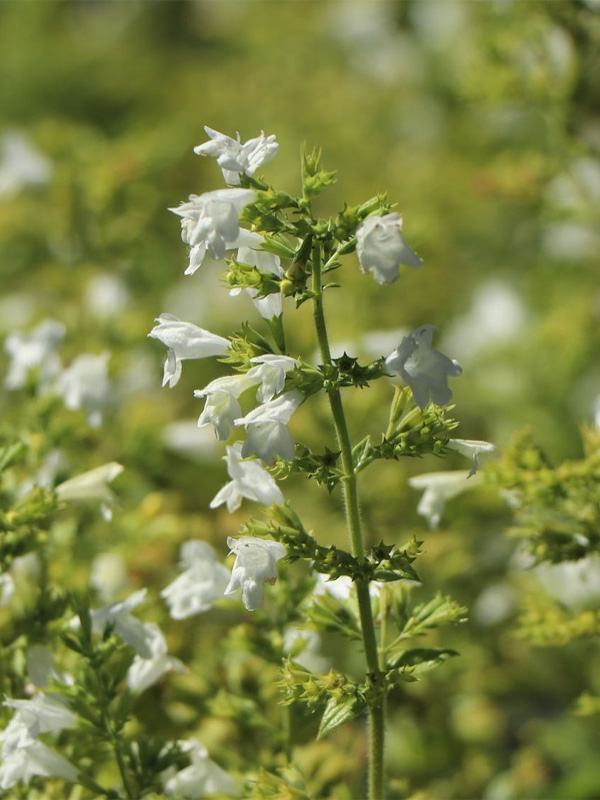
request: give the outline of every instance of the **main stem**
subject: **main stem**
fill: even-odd
[[[354,467],[351,442],[340,392],[336,385],[327,389],[339,447],[344,475],[342,482],[344,502],[353,555],[360,561],[364,561],[364,542],[361,523],[357,477]],[[384,771],[383,767],[384,745],[385,708],[382,694],[377,705],[369,708],[369,800],[382,800]],[[373,687],[379,687],[383,677],[379,663],[377,641],[369,591],[368,581],[357,580],[356,585],[359,611],[366,659],[369,672],[368,677]],[[331,366],[332,362],[325,321],[321,275],[321,251],[319,243],[314,244],[312,254],[313,259],[312,272],[313,312],[322,361],[325,366]]]

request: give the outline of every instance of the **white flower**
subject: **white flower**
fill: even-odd
[[[135,650],[138,655],[148,659],[153,657],[152,644],[155,637],[151,627],[131,615],[130,611],[142,602],[146,594],[146,589],[142,589],[122,601],[90,611],[92,628],[95,633],[102,634],[108,625],[112,626],[116,634]],[[76,628],[79,624],[77,617],[71,624]]]
[[[0,608],[8,606],[10,603],[14,594],[15,586],[14,580],[10,573],[6,572],[0,573]]]
[[[255,199],[255,192],[251,190],[234,188],[217,190],[199,195],[192,195],[189,201],[169,210],[181,217],[182,237],[184,242],[197,250],[190,254],[190,264],[184,274],[192,274],[201,265],[207,250],[216,261],[222,259],[228,246],[236,240],[240,232],[239,217],[241,210]]]
[[[163,386],[167,384],[172,388],[177,384],[181,376],[182,360],[200,359],[212,356],[221,356],[225,354],[230,344],[229,340],[208,331],[188,322],[182,321],[170,314],[165,313],[156,318],[157,324],[147,336],[157,339],[168,348],[167,356],[164,367]]]
[[[462,369],[458,363],[432,348],[432,341],[435,325],[423,325],[405,337],[398,348],[386,358],[386,366],[401,377],[411,388],[415,402],[420,408],[424,408],[430,400],[438,406],[446,405],[453,395],[448,386],[448,376],[458,376],[462,374]]]
[[[275,135],[266,136],[262,131],[260,136],[249,140],[242,144],[238,133],[237,141],[205,125],[204,129],[210,140],[194,148],[194,152],[198,155],[215,157],[222,170],[225,182],[230,185],[238,185],[240,181],[239,174],[243,173],[252,176],[260,166],[272,160],[278,152],[279,148]]]
[[[237,258],[239,262],[255,266],[259,271],[272,274],[280,278],[285,274],[280,262],[280,258],[276,255],[260,249],[265,238],[256,233],[240,229],[240,233],[236,243],[238,247]],[[264,319],[269,320],[281,316],[283,308],[281,292],[271,293],[263,297],[259,296],[258,291],[249,287],[246,291],[251,298],[256,308]],[[230,296],[239,295],[241,288],[235,287],[230,290]]]
[[[431,528],[437,528],[446,502],[466,490],[472,488],[480,482],[480,476],[475,476],[472,480],[466,481],[470,474],[465,470],[458,471],[444,471],[419,475],[409,478],[408,484],[413,488],[424,490],[416,511],[427,519]]]
[[[284,387],[286,374],[297,366],[297,361],[291,357],[280,355],[272,355],[268,354],[251,358],[251,362],[258,365],[251,368],[247,374],[248,379],[261,383],[257,393],[257,399],[261,404],[270,401],[275,395],[280,393]]]
[[[349,576],[343,575],[335,579],[331,580],[328,575],[317,572],[313,574],[316,579],[316,583],[313,592],[313,597],[317,597],[327,592],[340,601],[348,600],[352,594],[354,584],[352,580]]]
[[[231,573],[226,567],[217,561],[215,551],[207,542],[192,540],[182,544],[180,567],[184,572],[160,593],[169,606],[170,616],[174,619],[184,619],[210,609],[214,601],[222,597],[230,579]]]
[[[263,583],[274,584],[277,578],[277,571],[276,562],[286,556],[286,548],[278,542],[250,537],[241,537],[237,539],[228,536],[227,542],[230,549],[236,556],[230,582],[225,591],[225,596],[234,593],[238,588],[242,588],[242,598],[244,606],[249,612],[261,608],[263,601]]]
[[[266,506],[274,504],[282,505],[284,501],[283,495],[271,475],[255,460],[244,460],[243,452],[241,443],[237,442],[231,447],[227,447],[227,453],[224,459],[227,464],[228,472],[232,480],[220,490],[210,504],[211,509],[226,503],[229,513],[233,512],[241,505],[242,499],[246,498]]]
[[[222,441],[229,438],[235,419],[239,418],[242,412],[238,399],[241,394],[259,381],[252,380],[247,373],[218,378],[214,380],[203,389],[194,391],[194,397],[206,397],[206,402],[203,411],[198,420],[199,427],[209,424],[213,424],[217,439]]]
[[[71,410],[84,409],[87,415],[89,424],[93,427],[97,427],[102,424],[103,411],[110,403],[111,391],[107,371],[108,361],[110,357],[109,352],[98,355],[84,354],[77,357],[68,368],[63,371],[56,382],[55,389],[62,397],[66,407]]]
[[[14,390],[22,388],[26,385],[29,374],[32,369],[38,369],[37,379],[40,390],[46,390],[50,383],[61,372],[61,363],[56,351],[65,334],[65,328],[61,323],[49,319],[42,322],[28,334],[17,332],[8,336],[5,342],[5,350],[10,358],[10,364],[4,382],[5,389]]]
[[[396,213],[391,213],[384,216],[373,216],[366,219],[360,224],[356,232],[357,246],[357,253],[362,273],[372,272],[376,281],[381,284],[394,282],[398,277],[400,264],[412,267],[418,267],[423,263],[422,259],[408,246],[401,231],[403,222],[402,218]]]
[[[476,440],[450,439],[448,442],[448,447],[467,457],[472,459],[472,466],[470,471],[468,477],[475,475],[480,464],[480,455],[490,455],[496,451],[495,445],[484,441]]]
[[[26,665],[29,676],[34,685],[40,688],[45,688],[51,679],[72,685],[72,676],[60,673],[56,670],[54,658],[49,649],[44,645],[37,643],[29,647],[26,654]]]
[[[331,665],[328,659],[322,656],[320,652],[321,648],[321,640],[319,634],[314,630],[301,629],[291,626],[284,629],[282,650],[292,658],[295,663],[299,664],[314,673],[326,673]]]
[[[151,658],[146,658],[136,655],[127,673],[127,685],[130,690],[141,693],[157,682],[168,672],[185,672],[186,668],[180,660],[167,654],[167,645],[159,626],[149,622],[146,626],[151,633],[150,646],[152,653]]]
[[[2,742],[0,772],[0,789],[9,789],[19,782],[28,783],[34,776],[57,777],[72,782],[77,780],[78,770],[69,762],[57,753],[42,743],[32,738],[26,726],[14,718],[0,735]]]
[[[234,425],[246,427],[247,437],[242,450],[242,456],[246,457],[256,454],[267,464],[273,464],[278,456],[285,460],[293,460],[295,453],[295,443],[286,426],[294,412],[305,398],[300,392],[292,391],[282,395],[261,405],[243,417],[236,419]]]
[[[168,777],[164,785],[165,792],[170,795],[187,800],[200,800],[208,795],[221,794],[232,796],[239,796],[239,789],[235,781],[214,762],[210,758],[206,749],[198,740],[194,740],[178,742],[183,752],[189,753],[191,765]]]
[[[37,738],[40,734],[50,732],[56,734],[63,730],[75,727],[77,722],[76,716],[68,707],[66,699],[58,696],[48,696],[40,692],[33,698],[29,700],[17,700],[5,698],[3,705],[15,709],[17,713],[13,719],[24,725],[32,738]]]
[[[100,320],[109,320],[117,317],[124,312],[130,301],[130,297],[126,284],[118,275],[109,273],[102,273],[93,277],[87,285],[85,292],[85,304],[91,313]]]
[[[48,181],[53,171],[50,162],[33,147],[28,138],[15,130],[4,134],[0,143],[0,196],[9,197],[25,187],[42,185]]]
[[[112,517],[112,507],[118,500],[108,485],[123,471],[123,466],[115,462],[110,462],[72,478],[57,486],[55,490],[57,496],[60,500],[68,502],[90,501],[100,501],[102,515],[108,522]]]
[[[95,556],[91,564],[90,577],[90,584],[96,590],[101,601],[107,603],[113,601],[123,590],[129,586],[129,580],[126,566],[124,560],[117,552],[104,552]]]

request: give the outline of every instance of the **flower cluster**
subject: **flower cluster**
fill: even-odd
[[[4,380],[5,388],[12,391],[23,389],[32,381],[41,395],[51,393],[60,397],[69,410],[84,409],[90,425],[95,428],[102,424],[104,410],[110,406],[112,393],[108,377],[108,352],[98,355],[86,354],[78,355],[68,367],[63,368],[58,349],[65,335],[65,329],[62,323],[49,319],[43,321],[28,334],[17,331],[6,338],[4,348],[10,359],[8,370]]]

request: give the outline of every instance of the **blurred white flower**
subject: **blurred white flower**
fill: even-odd
[[[181,217],[182,235],[183,241],[193,248],[190,258],[190,264],[184,274],[193,274],[201,264],[207,251],[215,260],[223,259],[226,250],[237,238],[240,232],[239,217],[241,210],[255,199],[255,192],[251,190],[233,188],[217,190],[199,195],[192,195],[189,201],[169,210]]]
[[[297,663],[315,673],[323,673],[327,672],[330,666],[329,660],[320,654],[321,639],[317,631],[306,629],[301,629],[291,626],[284,630],[282,651],[287,654]]]
[[[472,440],[454,439],[450,438],[448,442],[448,448],[452,449],[472,460],[472,466],[470,471],[468,477],[475,475],[480,464],[480,455],[490,455],[496,451],[495,445],[481,440]]]
[[[352,593],[354,583],[350,577],[344,575],[332,580],[330,580],[328,575],[317,572],[313,574],[316,579],[316,583],[313,592],[313,597],[317,597],[325,593],[329,593],[338,600],[343,601],[349,599]]]
[[[108,361],[110,357],[110,353],[104,353],[100,355],[83,354],[75,358],[71,365],[60,374],[54,387],[57,393],[62,397],[66,407],[70,410],[83,409],[86,413],[89,424],[93,427],[99,427],[102,423],[104,409],[110,405],[112,393],[108,377]]]
[[[143,623],[131,614],[131,610],[143,602],[147,590],[143,589],[134,593],[124,600],[91,611],[92,628],[95,633],[102,634],[107,626],[111,625],[115,633],[136,651],[138,655],[148,659],[153,657],[152,645],[154,638],[154,634],[149,624]],[[73,627],[79,627],[79,621],[76,617],[71,623]]]
[[[242,600],[245,607],[249,612],[262,607],[264,595],[263,583],[274,584],[277,579],[277,569],[276,562],[286,556],[286,549],[280,542],[243,536],[238,539],[228,537],[227,542],[230,549],[236,556],[230,582],[225,591],[225,595],[233,594],[238,588],[242,588]]]
[[[104,552],[95,556],[91,564],[90,583],[96,590],[101,601],[107,603],[113,601],[123,590],[129,586],[129,579],[124,559],[116,552]]]
[[[173,422],[165,426],[163,440],[166,447],[179,455],[195,461],[214,461],[220,454],[213,432],[203,428],[199,430],[197,418],[192,420],[181,420]]]
[[[90,312],[99,319],[104,320],[115,318],[124,311],[130,300],[129,293],[123,280],[117,274],[103,273],[95,276],[88,282],[85,292],[85,303]]]
[[[48,319],[42,322],[28,334],[19,332],[10,334],[5,341],[4,348],[10,359],[10,363],[4,382],[5,389],[14,390],[22,388],[26,385],[29,374],[32,369],[37,369],[38,388],[42,391],[46,390],[61,371],[61,362],[56,352],[65,334],[65,326],[56,321]]]
[[[424,491],[417,508],[417,512],[426,518],[431,528],[437,528],[446,502],[466,490],[478,485],[481,480],[480,476],[474,476],[471,480],[467,480],[469,473],[465,470],[457,471],[443,471],[423,474],[409,478],[408,484],[415,489]]]
[[[68,703],[65,698],[58,696],[48,696],[41,692],[28,700],[17,700],[9,698],[5,698],[3,705],[15,709],[16,713],[12,722],[17,722],[25,726],[30,736],[36,739],[40,734],[49,732],[56,734],[65,729],[70,729],[75,727],[77,723],[77,717],[68,707]]]
[[[488,626],[495,625],[507,619],[515,610],[515,592],[507,582],[496,582],[484,588],[482,592],[478,595],[472,608],[472,615],[474,620],[481,625]]]
[[[458,363],[432,348],[432,341],[435,325],[423,325],[404,338],[398,348],[386,358],[386,366],[401,377],[411,388],[415,402],[420,408],[424,408],[430,401],[439,406],[443,406],[450,401],[452,394],[448,386],[448,377],[462,375],[462,369]]]
[[[243,497],[266,506],[274,504],[282,505],[284,501],[283,495],[272,477],[256,459],[244,460],[243,452],[241,443],[237,442],[227,449],[225,459],[229,475],[233,479],[220,490],[210,504],[210,508],[215,508],[225,503],[230,513],[236,510],[241,504]]]
[[[259,381],[252,380],[247,373],[218,378],[209,383],[204,389],[194,391],[194,396],[199,398],[206,397],[205,407],[198,420],[199,427],[209,424],[213,425],[217,439],[222,441],[228,439],[235,420],[241,416],[241,408],[238,398],[248,389]]]
[[[208,795],[221,794],[232,796],[238,796],[240,792],[236,782],[214,762],[210,758],[206,749],[197,739],[178,742],[181,750],[189,754],[191,765],[173,774],[167,774],[164,784],[164,789],[167,794],[187,800],[200,800]]]
[[[259,271],[272,274],[280,278],[285,274],[281,266],[279,257],[260,248],[265,238],[253,232],[240,229],[240,234],[236,243],[238,247],[237,258],[239,262],[255,266]],[[250,288],[245,290],[251,298],[257,310],[264,319],[269,320],[281,316],[283,307],[281,292],[272,293],[263,297],[259,296],[257,290]],[[240,287],[235,287],[230,290],[231,297],[237,295],[242,291]]]
[[[396,213],[391,213],[384,216],[373,216],[366,219],[360,224],[356,232],[357,246],[357,253],[361,269],[365,273],[372,272],[375,279],[380,284],[390,283],[398,279],[400,264],[412,267],[418,267],[423,263],[422,259],[408,246],[402,233],[402,218]]]
[[[286,426],[294,412],[305,398],[299,391],[292,391],[284,394],[257,407],[246,415],[235,420],[235,425],[246,427],[247,437],[242,449],[242,456],[246,457],[257,454],[266,464],[273,464],[278,456],[285,460],[293,460],[295,452],[295,443]]]
[[[237,141],[205,125],[204,129],[210,140],[194,148],[194,152],[198,155],[215,157],[222,170],[225,181],[230,185],[240,185],[240,173],[252,176],[260,166],[272,160],[278,152],[279,148],[275,135],[265,136],[264,132],[242,144],[238,132]]]
[[[554,564],[544,563],[533,566],[531,570],[543,588],[554,598],[571,609],[580,610],[591,605],[597,605],[600,601],[600,559],[595,554],[575,561],[570,561]]]
[[[10,789],[19,782],[27,784],[34,776],[57,777],[72,782],[76,781],[79,771],[69,762],[57,753],[45,745],[31,737],[27,727],[21,721],[13,719],[0,735],[0,741],[2,745],[0,753],[0,789]]]
[[[251,358],[251,362],[257,364],[246,373],[248,379],[261,384],[257,393],[257,400],[261,403],[266,403],[283,390],[287,373],[299,365],[296,360],[288,356],[268,354]]]
[[[168,672],[186,672],[186,667],[180,660],[167,654],[167,645],[164,637],[159,627],[152,623],[147,623],[146,627],[151,632],[150,647],[152,654],[150,658],[146,658],[136,655],[127,673],[127,686],[131,690],[139,694],[156,683]]]
[[[115,462],[109,462],[72,478],[57,486],[55,491],[59,499],[66,502],[93,501],[100,501],[102,515],[108,522],[112,517],[112,507],[118,500],[108,485],[123,471],[123,466]]]
[[[48,182],[52,173],[52,167],[50,161],[35,149],[27,137],[15,130],[4,134],[0,142],[0,197],[8,197],[15,194],[25,187],[42,185]]]
[[[228,339],[214,334],[191,323],[183,321],[170,314],[163,313],[154,321],[158,323],[147,336],[157,339],[168,348],[167,356],[164,366],[163,387],[167,384],[172,388],[177,384],[181,376],[182,360],[199,359],[214,356],[221,356],[226,353],[230,343]]]
[[[526,323],[527,311],[522,299],[512,286],[500,280],[494,279],[484,283],[475,290],[470,307],[466,314],[454,320],[448,327],[444,334],[444,346],[455,352],[460,359],[472,359],[483,350],[500,346],[504,343],[516,340],[522,333]]]
[[[556,260],[569,262],[586,260],[594,258],[600,246],[600,237],[596,227],[582,221],[555,221],[547,224],[543,230],[542,239],[542,247],[548,257]]]
[[[218,561],[214,550],[207,542],[192,540],[182,544],[180,564],[181,574],[160,593],[169,607],[170,616],[174,619],[184,619],[210,609],[214,601],[222,597],[231,577],[230,571]]]
[[[14,580],[9,572],[4,572],[0,574],[0,608],[8,606],[10,603],[14,594],[15,587]]]
[[[45,688],[51,679],[71,685],[73,681],[71,676],[61,673],[56,670],[54,658],[49,649],[44,645],[37,643],[32,645],[27,649],[26,658],[26,665],[29,676],[34,685],[39,688]]]

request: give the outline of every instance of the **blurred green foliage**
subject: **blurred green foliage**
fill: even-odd
[[[52,164],[50,181],[0,198],[0,328],[5,335],[51,316],[66,323],[65,356],[109,350],[116,398],[104,427],[90,430],[82,414],[49,409],[46,398],[0,396],[3,436],[26,441],[30,474],[55,447],[63,448],[77,472],[116,459],[127,468],[118,483],[122,506],[110,525],[85,509],[52,522],[54,579],[85,587],[94,555],[115,550],[126,560],[130,587],[149,586],[159,622],[168,619],[157,594],[173,578],[180,542],[204,537],[221,550],[245,516],[205,510],[224,479],[217,448],[199,439],[193,460],[165,439],[165,426],[200,413],[192,392],[220,373],[218,365],[193,365],[175,391],[160,390],[161,353],[146,337],[155,316],[165,310],[225,335],[253,319],[253,309],[218,284],[223,265],[206,264],[193,278],[182,278],[186,255],[175,219],[165,210],[190,194],[221,186],[215,163],[193,156],[191,147],[204,140],[203,124],[247,139],[262,129],[277,135],[282,151],[264,170],[292,192],[298,189],[297,158],[301,141],[322,146],[326,168],[338,170],[338,183],[319,198],[325,215],[384,191],[405,217],[405,232],[426,264],[385,288],[346,266],[340,289],[327,297],[336,340],[354,345],[352,356],[371,351],[365,335],[433,322],[439,326],[441,347],[465,367],[454,397],[461,436],[491,440],[502,449],[527,424],[532,441],[512,446],[511,454],[545,450],[556,472],[534,475],[536,463],[521,463],[518,478],[534,500],[548,491],[574,525],[569,504],[585,493],[597,537],[598,497],[577,484],[577,474],[597,468],[597,443],[584,464],[579,425],[590,418],[600,387],[600,288],[600,10],[595,0],[536,2],[436,0],[403,2],[224,0],[189,2],[31,1],[0,4],[0,132],[21,131]],[[521,552],[505,534],[513,513],[491,488],[461,496],[447,508],[442,530],[426,533],[406,477],[436,467],[434,455],[429,464],[413,459],[375,464],[363,478],[363,513],[373,543],[426,539],[418,597],[425,602],[440,589],[471,609],[470,621],[427,639],[425,646],[456,649],[462,656],[391,695],[388,749],[392,797],[444,800],[479,797],[489,800],[591,800],[600,796],[598,760],[598,590],[576,600],[547,594],[536,570],[523,569]],[[283,724],[271,702],[280,674],[261,661],[261,618],[217,610],[169,626],[169,646],[192,670],[149,689],[138,710],[142,734],[159,729],[169,736],[198,735],[218,762],[236,773],[256,772],[256,797],[361,797],[365,752],[363,727],[356,722],[315,744],[318,720],[293,706],[296,776],[271,747],[271,730]],[[285,490],[324,544],[345,544],[337,490],[329,498],[293,479]],[[379,384],[350,403],[355,441],[382,428],[391,394]],[[95,278],[117,275],[130,298],[116,314],[98,312],[92,298]],[[299,440],[334,444],[325,414],[318,405],[312,416],[295,420]],[[315,347],[303,308],[288,325],[292,349],[309,358]],[[240,624],[256,632],[256,650],[231,659]],[[332,635],[324,654],[352,665],[357,653]],[[253,708],[228,708],[237,686],[256,695]],[[509,455],[498,469],[515,482],[516,460]],[[227,664],[219,656],[224,636],[233,641]],[[528,523],[545,542],[543,523],[537,517]],[[29,798],[61,796],[24,789]],[[3,639],[13,632],[3,615]],[[572,496],[560,494],[564,478]]]

